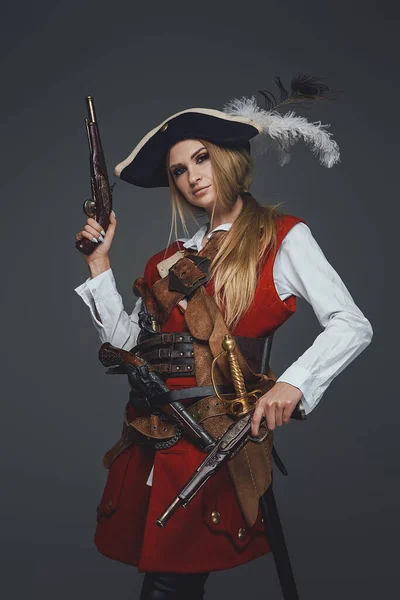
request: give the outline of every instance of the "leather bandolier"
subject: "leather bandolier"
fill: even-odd
[[[214,383],[218,386],[222,399],[229,400],[235,398],[228,360],[225,354],[221,354],[222,344],[225,335],[230,333],[222,314],[214,299],[203,287],[210,279],[209,266],[217,251],[220,240],[227,232],[217,231],[201,251],[181,250],[158,265],[159,273],[166,274],[154,283],[151,291],[142,277],[134,282],[134,292],[142,297],[145,310],[141,314],[141,331],[137,345],[130,351],[147,361],[162,377],[175,377],[196,376],[197,388],[187,388],[187,401],[183,400],[185,407],[213,438],[219,438],[233,422],[233,417],[228,415],[229,405],[218,398],[212,388],[211,369],[213,360],[218,356],[214,370]],[[257,444],[250,442],[229,462],[227,466],[241,510],[248,526],[254,526],[259,510],[259,500],[271,484],[273,436],[271,431],[265,441]],[[154,444],[156,449],[167,447],[180,440],[182,432],[173,420],[152,406],[148,406],[147,412],[129,422],[125,411],[125,425],[123,438],[104,456],[104,465],[108,468],[119,454],[132,443]],[[259,373],[265,339],[236,336],[236,354],[245,382],[247,390],[260,389],[265,393],[274,385],[275,379],[271,371],[266,375]],[[166,323],[171,311],[183,300],[188,301],[184,316],[188,332],[159,332],[160,328]],[[130,399],[131,404],[141,407],[141,400],[136,398],[132,389]],[[185,390],[179,390],[181,397],[185,399]],[[200,399],[196,398],[196,390],[199,390]]]

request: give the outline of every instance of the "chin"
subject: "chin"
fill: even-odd
[[[215,195],[213,192],[208,194],[203,197],[195,198],[191,197],[189,201],[190,203],[191,204],[200,208],[208,209],[212,209],[212,208],[216,201]]]
[[[215,202],[213,201],[215,200],[207,202],[192,204],[197,207],[200,208],[207,210],[212,210],[213,207]]]

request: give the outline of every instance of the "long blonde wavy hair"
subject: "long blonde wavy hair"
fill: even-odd
[[[276,247],[276,230],[274,220],[280,213],[276,206],[261,206],[252,195],[243,195],[243,208],[226,235],[222,238],[219,249],[210,266],[215,292],[215,300],[223,313],[228,327],[233,329],[249,308],[253,300],[261,268],[271,250]],[[218,201],[225,210],[231,210],[239,195],[248,190],[252,182],[254,163],[248,151],[222,147],[205,140],[199,140],[208,151],[213,170],[213,179]],[[196,215],[205,214],[205,210],[194,207],[185,198],[178,188],[168,167],[169,153],[167,153],[166,162],[172,205],[172,218],[169,243],[173,232],[178,238],[178,215],[184,232],[188,235],[186,217],[190,216],[196,220]],[[209,228],[213,229],[214,206]]]

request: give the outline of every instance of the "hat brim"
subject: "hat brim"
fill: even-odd
[[[123,180],[134,185],[148,188],[169,186],[165,163],[165,158],[168,151],[174,144],[185,139],[203,139],[224,147],[250,150],[250,140],[259,133],[259,129],[247,119],[230,116],[220,111],[209,109],[189,109],[171,117],[150,132],[142,139],[129,156],[115,167],[115,174]]]

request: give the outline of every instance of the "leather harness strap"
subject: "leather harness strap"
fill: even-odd
[[[185,332],[181,332],[173,333],[167,332],[165,333],[155,334],[150,338],[133,347],[130,351],[131,353],[144,352],[154,347],[164,345],[168,345],[174,343],[193,343],[193,338],[191,334]]]
[[[196,387],[186,388],[178,390],[174,390],[152,397],[146,398],[147,403],[151,406],[154,407],[173,402],[185,400],[198,400],[208,396],[214,395],[215,393],[213,386],[198,386]],[[129,402],[135,407],[139,406],[143,406],[143,399],[137,399],[133,390],[131,390],[130,398]],[[234,388],[231,386],[218,385],[217,389],[220,394],[229,394],[234,393]]]
[[[152,289],[153,294],[157,301],[158,313],[161,326],[166,322],[172,309],[182,300],[191,298],[196,291],[207,283],[210,277],[210,264],[217,253],[219,244],[222,237],[226,235],[227,231],[217,231],[212,236],[203,249],[198,252],[187,249],[183,258],[180,258],[175,264],[170,267],[168,276],[158,280],[153,284]]]

